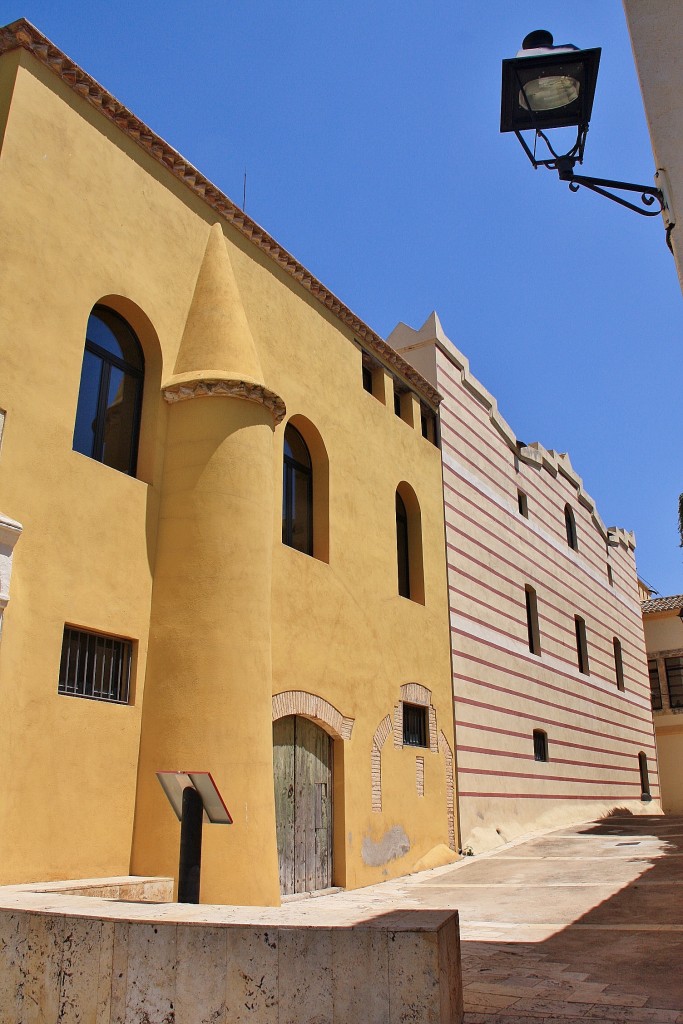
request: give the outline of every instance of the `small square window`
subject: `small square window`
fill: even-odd
[[[427,708],[423,706],[414,705],[403,703],[403,745],[408,746],[427,747]]]
[[[57,693],[122,704],[128,703],[129,698],[132,652],[132,643],[128,640],[65,626],[64,631]]]

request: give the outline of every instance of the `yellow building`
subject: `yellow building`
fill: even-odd
[[[643,621],[650,679],[651,697],[661,781],[662,805],[665,813],[683,814],[683,778],[681,774],[681,765],[683,761],[683,668],[683,595],[645,599],[642,605]]]
[[[235,821],[204,828],[203,901],[276,904],[283,892],[367,884],[452,857],[456,844],[450,654],[440,453],[434,442],[438,392],[242,211],[26,21],[17,21],[0,32],[0,307],[2,318],[0,498],[0,609],[4,617],[0,657],[0,767],[6,782],[0,802],[0,882],[129,874],[175,874],[180,829],[154,773],[164,770],[210,771]]]

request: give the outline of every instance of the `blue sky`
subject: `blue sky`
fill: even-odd
[[[385,338],[400,319],[417,328],[435,308],[448,335],[469,358],[473,372],[492,393],[519,438],[567,452],[605,522],[636,531],[638,571],[660,594],[683,593],[677,531],[677,496],[683,488],[680,429],[683,302],[660,220],[642,218],[584,190],[575,195],[550,172],[532,169],[513,135],[499,135],[500,61],[515,54],[528,31],[546,27],[559,42],[602,47],[601,66],[583,173],[651,184],[654,165],[623,12],[619,0],[488,0],[361,3],[357,0],[212,0],[200,6],[153,0],[89,3],[48,0],[0,1],[3,24],[23,15],[240,204],[247,169],[247,211]]]

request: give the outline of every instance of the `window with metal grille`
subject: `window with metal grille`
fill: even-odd
[[[662,698],[657,659],[648,660],[648,669],[650,685],[651,699],[652,710],[662,710]]]
[[[575,626],[577,653],[578,670],[584,674],[589,674],[589,664],[587,647],[586,630],[585,622],[583,618],[579,616],[575,616]]]
[[[533,733],[534,759],[541,762],[546,762],[549,760],[548,753],[548,742],[547,733],[542,730],[534,730]]]
[[[683,657],[678,656],[674,657],[665,658],[665,669],[671,708],[679,708],[683,707]]]
[[[413,705],[404,703],[402,708],[403,712],[403,744],[409,746],[428,747],[427,736],[428,732],[427,727],[427,708],[423,706]]]
[[[117,703],[126,704],[129,699],[132,646],[131,641],[65,626],[63,639],[58,688],[58,693]]]

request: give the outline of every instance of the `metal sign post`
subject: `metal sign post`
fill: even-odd
[[[209,772],[176,772],[163,771],[155,773],[181,824],[178,890],[178,902],[199,904],[201,862],[202,830],[203,822],[231,824],[233,820]]]

